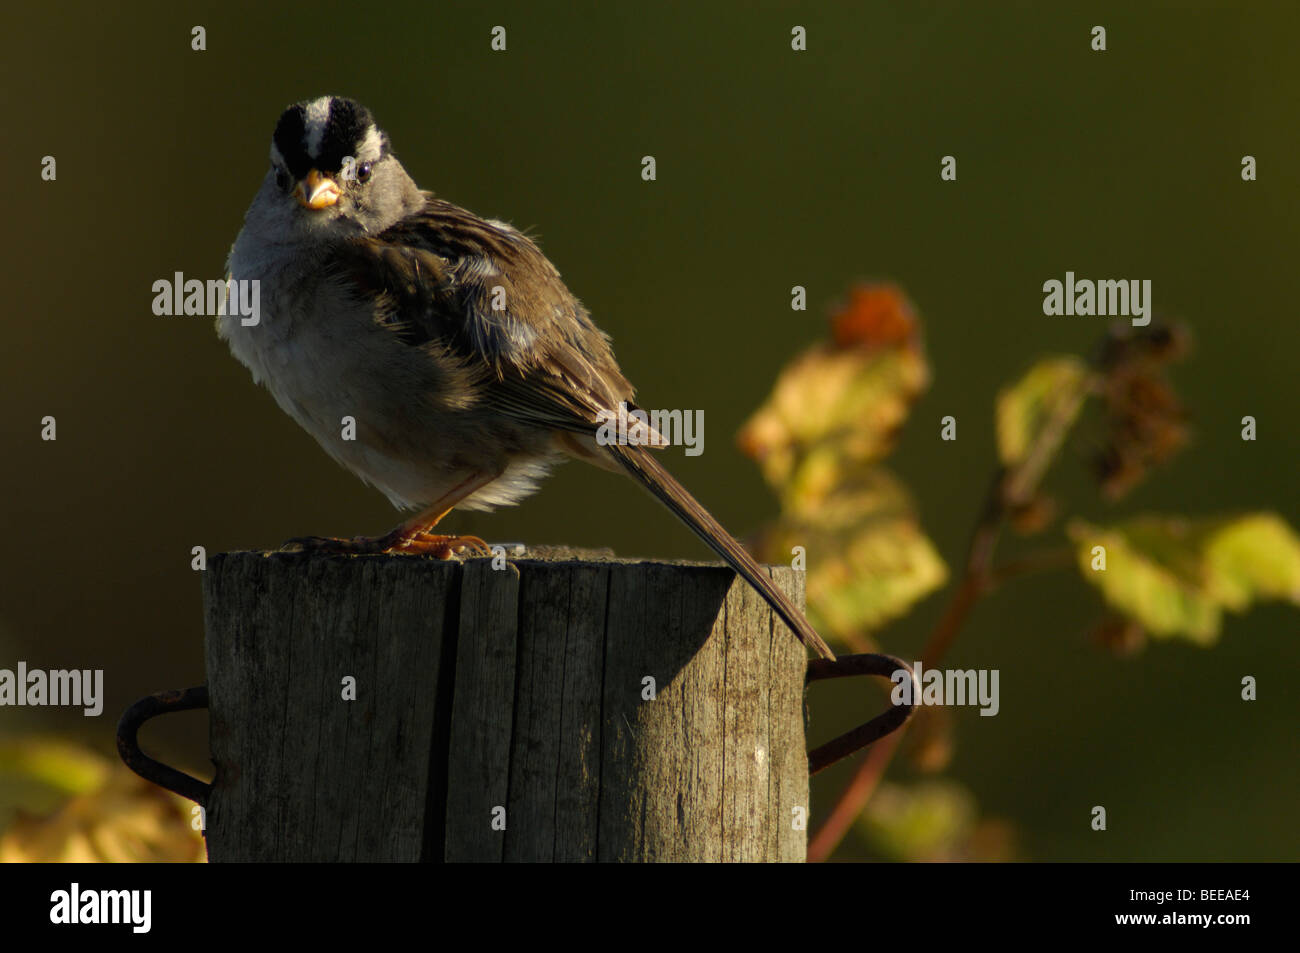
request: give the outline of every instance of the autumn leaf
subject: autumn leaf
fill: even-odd
[[[1067,530],[1076,547],[1083,578],[1099,589],[1108,604],[1141,625],[1151,636],[1182,636],[1202,645],[1212,644],[1220,634],[1222,610],[1243,611],[1256,599],[1273,598],[1300,604],[1300,540],[1286,523],[1273,513],[1258,513],[1244,516],[1195,520],[1179,517],[1143,516],[1109,527],[1096,526],[1075,520]],[[1105,548],[1105,570],[1094,568],[1096,546]]]
[[[996,408],[996,428],[999,459],[1009,469],[1024,462],[1041,437],[1047,424],[1059,416],[1065,430],[1076,419],[1082,404],[1088,373],[1087,366],[1077,358],[1064,356],[1046,358],[1038,362],[1017,382],[999,392]]]
[[[872,629],[899,615],[947,580],[947,567],[921,529],[909,494],[901,483],[878,463],[888,452],[914,401],[928,384],[929,371],[921,345],[918,320],[904,295],[892,285],[866,285],[853,289],[848,304],[832,316],[830,340],[812,346],[782,371],[771,394],[738,435],[741,448],[756,460],[781,501],[781,518],[764,533],[759,555],[773,562],[789,562],[793,551],[803,550],[807,561],[807,597],[810,621],[832,637]]]
[[[1300,605],[1300,540],[1283,519],[1272,513],[1258,513],[1227,522],[1211,531],[1203,547],[1211,569],[1215,593],[1226,608],[1242,612],[1254,599],[1281,599]]]
[[[1097,385],[1105,422],[1105,440],[1092,456],[1091,469],[1105,497],[1116,501],[1144,480],[1155,467],[1169,461],[1191,438],[1186,413],[1175,390],[1167,378],[1168,364],[1183,358],[1190,346],[1191,336],[1185,327],[1157,322],[1145,328],[1113,326],[1101,348],[1098,364],[1100,374]]]
[[[760,556],[772,562],[789,562],[795,547],[802,547],[807,557],[806,592],[810,618],[816,628],[829,634],[869,631],[906,612],[915,602],[944,584],[948,575],[947,566],[921,529],[908,493],[901,483],[882,467],[861,468],[818,496],[818,504],[785,512],[760,543]]]
[[[205,859],[204,841],[192,822],[194,805],[139,778],[124,766],[67,743],[42,739],[21,739],[0,745],[0,773],[9,781],[20,779],[62,792],[63,796],[43,807],[21,806],[0,838],[0,862],[193,862]]]
[[[107,778],[109,764],[104,758],[80,746],[52,737],[34,737],[0,741],[0,776],[19,777],[65,794],[85,793],[101,786]]]
[[[766,479],[778,492],[783,492],[809,457],[832,455],[837,463],[878,461],[888,454],[914,400],[929,384],[929,368],[922,352],[918,323],[906,298],[894,286],[861,286],[852,291],[849,304],[832,317],[832,339],[809,348],[782,371],[769,398],[743,426],[738,439],[743,451],[757,461]]]

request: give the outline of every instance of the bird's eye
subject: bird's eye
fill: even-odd
[[[276,166],[275,171],[275,179],[277,187],[282,191],[286,191],[290,183],[290,178],[288,172],[282,168]]]
[[[365,182],[370,178],[372,170],[372,164],[369,162],[363,162],[358,165],[356,169],[356,177],[359,182]]]

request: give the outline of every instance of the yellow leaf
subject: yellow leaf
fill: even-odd
[[[1155,636],[1183,635],[1201,644],[1211,644],[1219,634],[1222,610],[1243,611],[1257,598],[1281,598],[1300,604],[1300,540],[1281,518],[1269,512],[1243,516],[1192,520],[1180,517],[1142,516],[1111,527],[1097,527],[1077,520],[1067,530],[1078,547],[1078,558],[1083,578],[1099,588],[1107,602]],[[1094,546],[1105,546],[1106,570],[1093,569]]]
[[[915,399],[929,383],[929,372],[914,311],[899,289],[889,285],[863,285],[852,290],[848,303],[832,316],[830,340],[811,347],[782,370],[770,396],[743,427],[738,440],[743,450],[757,461],[764,476],[781,498],[781,517],[765,538],[764,555],[772,561],[788,561],[795,546],[807,553],[807,592],[810,620],[831,636],[871,629],[900,614],[947,579],[947,567],[920,528],[908,492],[891,474],[874,464],[888,453]]]
[[[1205,552],[1213,573],[1216,592],[1225,606],[1237,611],[1244,610],[1254,598],[1277,598],[1300,604],[1300,540],[1283,519],[1272,513],[1257,513],[1238,518],[1216,528],[1206,541]]]
[[[942,585],[947,579],[946,565],[920,527],[905,488],[883,468],[871,467],[855,470],[849,478],[818,496],[816,506],[785,513],[766,537],[762,555],[771,561],[788,562],[794,546],[802,546],[807,554],[806,590],[810,619],[815,626],[830,634],[871,630],[907,611],[915,602]]]
[[[104,783],[109,769],[107,761],[99,755],[73,744],[54,738],[40,736],[0,741],[0,775],[16,775],[66,793],[82,793],[95,789]]]
[[[139,778],[122,765],[112,763],[94,753],[63,743],[21,741],[4,747],[9,751],[8,765],[21,764],[48,778],[51,766],[73,767],[83,781],[94,774],[99,781],[42,813],[22,809],[0,837],[0,862],[193,862],[205,859],[204,839],[192,828],[192,804]],[[13,752],[23,750],[21,758]]]
[[[1048,357],[1034,365],[1018,382],[999,393],[996,406],[996,424],[999,458],[1008,469],[1024,462],[1035,444],[1041,437],[1048,422],[1060,415],[1063,432],[1075,420],[1082,405],[1082,398],[1088,375],[1086,364],[1073,357]]]
[[[921,783],[909,788],[889,783],[882,784],[857,821],[859,829],[870,843],[888,859],[899,861],[934,861],[954,858],[975,829],[978,813],[975,800],[966,788],[953,781],[938,780]]]
[[[1067,531],[1077,545],[1080,570],[1086,580],[1098,588],[1109,605],[1138,621],[1153,636],[1183,635],[1203,645],[1216,641],[1220,626],[1221,608],[1206,590],[1204,578],[1196,570],[1196,562],[1189,548],[1180,549],[1180,537],[1187,534],[1178,521],[1156,522],[1149,520],[1132,525],[1101,528],[1079,520],[1071,523]],[[1105,570],[1093,569],[1095,546],[1105,547]]]
[[[915,399],[929,383],[929,370],[921,349],[916,321],[906,300],[895,288],[871,286],[855,290],[851,304],[832,319],[833,340],[812,346],[783,369],[769,397],[744,425],[739,436],[741,449],[756,460],[769,484],[781,491],[811,454],[832,452],[837,460],[865,462],[883,458],[892,448],[894,438]]]

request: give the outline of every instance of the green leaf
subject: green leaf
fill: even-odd
[[[1099,589],[1108,604],[1134,620],[1154,636],[1182,636],[1200,644],[1212,644],[1220,633],[1222,610],[1243,611],[1257,598],[1281,598],[1300,604],[1300,540],[1276,514],[1264,513],[1235,517],[1194,520],[1180,517],[1144,516],[1105,528],[1076,520],[1067,531],[1078,547],[1079,566],[1085,579]],[[1099,545],[1106,548],[1106,570],[1094,570],[1092,548]]]
[[[11,776],[47,787],[65,794],[80,794],[93,790],[103,783],[108,773],[109,765],[104,758],[80,746],[51,737],[27,737],[0,741],[0,776]]]
[[[1208,537],[1205,548],[1217,594],[1224,606],[1236,611],[1243,611],[1253,599],[1266,598],[1282,599],[1300,605],[1300,539],[1280,517],[1272,513],[1258,513],[1239,518],[1217,527]]]
[[[1079,413],[1088,376],[1087,366],[1075,357],[1063,356],[1043,359],[1036,364],[1015,384],[999,392],[996,407],[996,426],[999,457],[1004,465],[1010,468],[1025,462],[1034,446],[1044,434],[1049,422],[1059,417],[1062,438]]]
[[[882,784],[858,820],[858,828],[870,844],[888,859],[896,861],[926,861],[952,858],[973,832],[978,816],[976,801],[966,788],[953,781],[937,780],[918,784],[910,788],[888,783]]]
[[[1176,532],[1159,533],[1153,526],[1102,528],[1078,520],[1070,525],[1068,532],[1077,545],[1080,569],[1085,579],[1098,588],[1109,605],[1136,620],[1154,636],[1182,635],[1202,644],[1212,643],[1217,637],[1220,625],[1220,606],[1205,590],[1204,580],[1188,573],[1190,558],[1178,558]],[[1104,546],[1106,569],[1093,569],[1095,546]],[[1190,550],[1182,556],[1191,557]]]
[[[882,467],[863,467],[839,476],[835,486],[817,490],[814,503],[787,511],[765,537],[762,557],[774,562],[789,562],[794,546],[804,547],[807,560],[806,590],[810,621],[828,635],[871,630],[907,611],[918,600],[943,585],[949,575],[945,563],[921,529],[905,487]]]

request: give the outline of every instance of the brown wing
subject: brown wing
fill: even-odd
[[[592,323],[585,309],[564,285],[558,273],[533,242],[511,227],[488,221],[430,196],[424,208],[381,234],[355,240],[328,263],[332,273],[381,299],[375,319],[409,346],[428,349],[433,356],[457,360],[479,386],[474,389],[485,406],[515,419],[547,428],[590,435],[603,423],[602,412],[618,411],[620,403],[631,405],[634,390],[618,369],[607,336]],[[590,459],[620,467],[661,501],[758,590],[802,640],[827,657],[834,656],[797,609],[735,539],[641,446],[610,445],[602,450],[573,441],[569,447]]]
[[[567,290],[556,269],[529,238],[507,225],[486,221],[461,208],[430,196],[424,208],[378,235],[358,238],[336,253],[328,265],[334,273],[384,302],[375,318],[408,345],[454,357],[482,383],[481,400],[504,415],[549,428],[591,434],[600,423],[599,412],[616,409],[620,401],[631,403],[634,391],[617,366],[608,337],[593,324],[584,306]]]

